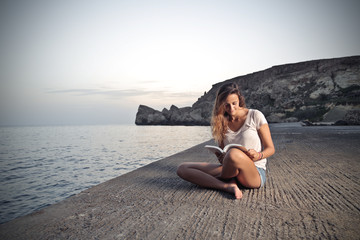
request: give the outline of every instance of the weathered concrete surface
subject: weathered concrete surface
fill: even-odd
[[[272,127],[272,132],[277,151],[275,155],[268,160],[268,180],[265,187],[259,190],[243,190],[243,200],[234,200],[232,195],[213,190],[199,188],[178,178],[175,173],[177,165],[184,161],[215,161],[215,157],[209,153],[200,145],[99,185],[42,210],[0,225],[0,239],[257,239],[360,239],[360,127],[347,127]]]

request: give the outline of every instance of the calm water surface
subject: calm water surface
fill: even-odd
[[[0,127],[0,223],[5,222],[66,198],[90,187],[181,151],[208,140],[211,138],[210,128],[198,126],[191,127],[179,126],[146,126],[124,125],[109,125],[105,126],[62,126],[30,127]]]

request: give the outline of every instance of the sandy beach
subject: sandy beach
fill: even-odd
[[[360,126],[299,127],[293,124],[271,125],[272,134],[276,150],[275,155],[268,159],[267,182],[262,189],[243,189],[243,199],[237,200],[230,194],[214,190],[201,188],[180,179],[176,174],[176,167],[183,161],[209,161],[216,162],[216,158],[204,148],[204,144],[214,144],[209,141],[131,172],[86,190],[59,203],[52,205],[34,213],[0,225],[0,239],[221,239],[360,239]]]

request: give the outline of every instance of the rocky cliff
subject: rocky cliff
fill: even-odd
[[[213,104],[215,99],[216,93],[221,85],[228,82],[235,82],[239,85],[246,100],[247,107],[261,110],[264,114],[269,122],[288,122],[305,120],[316,121],[335,122],[339,120],[346,124],[359,124],[360,106],[360,56],[310,61],[305,62],[275,66],[265,70],[227,80],[213,85],[211,89],[197,100],[191,107],[179,108],[173,105],[169,110],[164,108],[161,112],[140,104],[136,117],[135,123],[138,125],[209,125],[210,121]]]

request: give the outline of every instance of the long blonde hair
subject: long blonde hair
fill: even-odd
[[[218,145],[222,145],[223,143],[230,119],[230,117],[225,110],[225,101],[227,97],[231,94],[236,94],[239,98],[239,107],[245,107],[245,100],[239,89],[238,85],[235,83],[228,83],[221,86],[217,93],[215,102],[213,110],[211,122],[212,134],[214,138]]]

